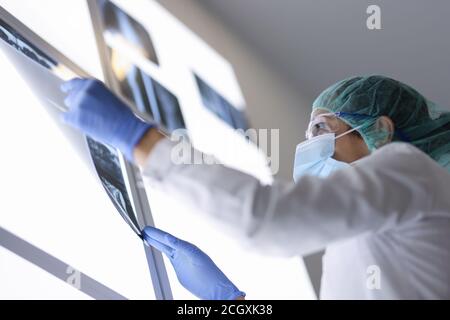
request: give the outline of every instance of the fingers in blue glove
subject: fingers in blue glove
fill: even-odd
[[[156,125],[140,120],[124,103],[99,80],[91,79],[82,79],[76,78],[65,83],[61,86],[61,90],[67,94],[65,104],[69,109],[62,118],[65,123],[79,130],[99,142],[110,145],[120,150],[129,161],[133,161],[135,147],[142,138],[145,133]]]
[[[69,111],[71,111],[73,106],[76,105],[76,100],[80,98],[81,94],[77,91],[78,92],[73,92],[69,93],[69,95],[65,98],[64,103],[67,108],[68,106]]]
[[[172,235],[159,229],[152,227],[146,226],[143,231],[145,240],[146,239],[152,239],[157,241],[171,248],[176,250],[183,249],[183,245],[184,241],[180,240]]]
[[[67,81],[62,84],[60,88],[64,93],[68,93],[75,90],[79,90],[88,80],[89,79],[74,78],[74,79]]]
[[[228,299],[235,299],[241,296],[245,296],[245,293],[241,292],[237,288],[214,263],[211,258],[195,246],[185,241],[179,239],[164,231],[151,227],[146,227],[143,231],[144,240],[149,244],[168,255],[180,282],[185,288],[198,297],[202,299],[219,299],[223,300]]]
[[[71,110],[73,106],[77,105],[77,100],[81,98],[84,91],[88,86],[92,84],[95,80],[91,79],[86,79],[76,78],[62,84],[60,89],[65,93],[68,95],[64,101],[65,105]]]
[[[144,236],[144,241],[145,241],[147,245],[151,246],[167,255],[169,258],[173,258],[174,252],[175,254],[175,249],[172,248],[156,240],[149,237]]]

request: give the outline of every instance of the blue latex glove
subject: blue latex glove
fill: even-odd
[[[112,146],[120,150],[128,160],[133,161],[133,157],[134,149],[146,132],[155,125],[144,122],[135,116],[132,111],[101,82],[93,79],[74,79],[64,83],[61,87],[61,90],[68,94],[65,103],[70,110],[63,115],[63,121],[68,124],[80,130],[95,140]]]
[[[146,227],[143,231],[144,240],[149,244],[167,255],[173,265],[179,281],[185,288],[199,298],[206,300],[233,300],[239,297],[244,297],[245,293],[241,292],[237,288],[223,273],[207,255],[198,248],[192,244],[177,238],[161,230],[151,227]]]

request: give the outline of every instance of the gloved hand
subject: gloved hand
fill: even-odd
[[[74,79],[64,83],[61,87],[62,91],[68,94],[65,103],[70,110],[63,115],[63,121],[68,124],[80,130],[92,138],[102,143],[108,144],[120,150],[128,160],[133,161],[133,155],[134,149],[146,132],[155,125],[144,122],[135,116],[132,111],[101,82],[93,79]]]
[[[199,298],[206,300],[233,300],[239,297],[244,297],[245,293],[241,292],[237,288],[223,273],[207,255],[195,246],[185,241],[179,239],[161,230],[151,227],[146,227],[143,231],[144,240],[149,244],[167,255],[173,265],[179,281],[185,288]]]

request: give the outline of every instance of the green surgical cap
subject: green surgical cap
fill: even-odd
[[[375,120],[381,116],[389,116],[394,123],[396,131],[393,140],[409,142],[417,147],[450,171],[450,112],[440,108],[409,86],[398,81],[382,76],[354,77],[340,81],[323,91],[313,103],[313,110],[322,109],[332,112],[343,112],[341,119],[354,128],[361,126],[358,131],[366,142],[370,150],[376,149],[383,135],[389,134],[378,129]],[[345,114],[371,115],[373,119]]]

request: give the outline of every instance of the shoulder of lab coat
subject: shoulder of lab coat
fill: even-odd
[[[144,179],[151,185],[170,193],[171,197],[182,201],[218,222],[238,240],[265,253],[281,255],[307,254],[324,248],[329,244],[368,232],[381,232],[407,224],[433,214],[434,202],[443,200],[438,198],[435,191],[450,185],[450,175],[428,156],[410,144],[400,143],[391,143],[358,162],[351,168],[341,170],[324,179],[305,175],[296,185],[292,182],[275,181],[272,185],[263,185],[254,177],[222,165],[192,164],[175,164],[171,159],[171,151],[175,144],[167,139],[157,144],[149,158],[147,166],[143,170]]]

